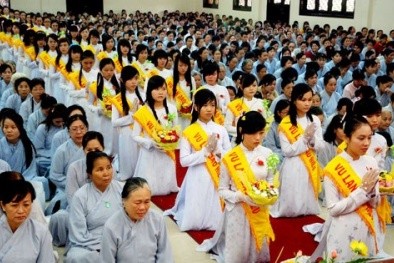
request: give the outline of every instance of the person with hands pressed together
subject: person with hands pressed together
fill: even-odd
[[[188,168],[187,172],[174,206],[172,209],[165,211],[165,215],[173,215],[181,231],[207,229],[212,230],[216,230],[222,217],[222,211],[218,192],[220,164],[221,156],[229,150],[231,146],[227,132],[224,127],[214,122],[213,119],[217,106],[217,101],[213,92],[207,89],[202,88],[197,91],[194,96],[194,106],[192,116],[192,124],[185,129],[180,144],[180,161],[181,165]]]
[[[269,184],[273,183],[273,177],[276,167],[273,168],[268,165],[273,154],[271,150],[260,145],[261,144],[265,131],[266,122],[263,116],[259,113],[255,111],[249,111],[238,120],[236,146],[225,154],[222,160],[220,175],[219,194],[225,201],[224,218],[221,225],[216,232],[213,238],[205,241],[202,245],[197,248],[201,251],[211,251],[215,253],[215,259],[220,262],[232,263],[241,262],[270,262],[269,245],[270,240],[274,240],[274,234],[269,219],[269,212],[268,205],[256,204],[245,189],[245,183],[253,184],[257,182],[265,182]]]
[[[309,112],[312,102],[313,90],[306,84],[300,83],[295,86],[292,92],[290,106],[289,115],[283,118],[279,126],[279,136],[284,158],[280,171],[280,176],[279,201],[271,208],[271,215],[274,217],[296,217],[302,215],[319,214],[320,210],[318,200],[318,193],[320,189],[320,168],[314,150],[318,150],[324,146],[322,135],[321,123],[317,116],[311,115]]]
[[[379,191],[378,182],[379,169],[376,161],[373,157],[366,155],[371,143],[373,132],[371,126],[365,118],[360,116],[349,117],[344,126],[345,139],[347,146],[345,150],[330,161],[325,169],[324,186],[326,197],[327,208],[329,213],[331,222],[328,227],[326,239],[326,250],[328,254],[335,249],[338,253],[337,261],[346,262],[353,259],[354,254],[349,248],[349,243],[353,240],[363,241],[368,246],[368,257],[375,256],[377,253],[382,252],[384,236],[383,230],[385,224],[378,215],[380,195]]]

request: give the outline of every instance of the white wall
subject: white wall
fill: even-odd
[[[66,1],[64,0],[10,0],[10,4],[12,9],[16,9],[25,11],[34,12],[41,12],[47,11],[45,12],[55,13],[58,11],[66,12]]]
[[[266,19],[266,6],[267,0],[252,0],[252,12],[232,10],[232,0],[220,0],[218,9],[203,8],[203,0],[104,0],[104,13],[111,9],[115,12],[120,12],[121,8],[129,11],[138,9],[142,11],[151,11],[155,13],[160,13],[165,10],[174,11],[174,10],[187,11],[194,11],[205,12],[222,15],[224,14],[247,19],[251,18],[254,22],[260,20],[262,21]],[[299,4],[300,0],[291,0],[290,13],[290,23],[296,20],[301,24],[305,21],[309,21],[310,25],[318,24],[322,25],[326,23],[330,24],[332,28],[342,25],[346,28],[350,26],[355,26],[358,31],[365,25],[369,28],[382,29],[388,33],[394,26],[391,22],[393,17],[392,12],[394,8],[394,0],[362,0],[356,1],[355,14],[354,19],[343,19],[322,17],[302,16],[299,15]],[[11,7],[14,9],[37,12],[50,11],[48,12],[66,11],[66,0],[11,0]]]
[[[154,13],[161,13],[165,10],[172,11],[179,10],[182,12],[193,10],[191,4],[197,0],[103,0],[104,8],[104,12],[107,12],[112,9],[115,12],[119,12],[123,9],[125,9],[129,12],[131,10],[136,11],[134,10],[139,10],[143,12],[147,12],[150,11]]]
[[[266,14],[266,0],[252,0],[252,9],[250,12],[246,11],[241,11],[233,10],[233,0],[219,0],[219,9],[207,8],[203,8],[203,0],[195,0],[197,5],[195,11],[202,11],[208,13],[223,15],[231,15],[234,17],[243,18],[247,20],[250,18],[254,21],[262,20],[261,21],[265,20]]]

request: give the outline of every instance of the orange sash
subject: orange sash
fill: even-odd
[[[265,237],[268,242],[275,240],[275,236],[272,228],[270,223],[269,214],[269,210],[267,206],[258,207],[250,206],[243,202],[242,205],[251,228],[251,232],[254,238],[256,246],[256,250],[259,252],[261,250],[263,243]],[[242,150],[240,146],[238,145],[231,150],[224,156],[222,160],[228,171],[231,178],[238,190],[246,194],[246,187],[242,181],[241,176],[246,177],[247,181],[251,183],[257,182],[255,176],[249,165],[245,155]]]
[[[318,198],[318,194],[320,190],[321,186],[320,177],[320,167],[316,157],[315,153],[312,149],[308,149],[308,150],[300,155],[300,157],[308,171],[316,199]],[[290,116],[285,116],[282,120],[278,127],[280,131],[284,133],[291,144],[295,143],[297,140],[304,132],[300,125],[294,126],[290,121]]]

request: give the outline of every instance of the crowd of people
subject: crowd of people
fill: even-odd
[[[65,13],[28,13],[3,7],[1,12],[0,53],[0,125],[0,201],[3,214],[0,221],[0,261],[55,262],[57,256],[51,245],[66,246],[65,262],[127,262],[132,256],[148,262],[173,262],[163,215],[149,209],[151,197],[178,192],[174,207],[163,213],[172,216],[181,230],[214,230],[216,234],[197,249],[213,253],[219,262],[270,262],[269,243],[275,236],[268,217],[294,217],[319,214],[321,204],[327,207],[329,218],[323,226],[322,241],[326,252],[337,251],[340,262],[353,258],[348,244],[353,239],[364,241],[370,256],[382,255],[386,223],[391,223],[393,200],[379,191],[379,173],[390,173],[393,159],[391,148],[394,138],[394,30],[388,34],[364,27],[357,31],[354,27],[330,29],[330,25],[288,24],[262,22],[195,12],[186,13],[165,11],[162,15],[136,11],[93,15]],[[273,185],[279,180],[279,198],[272,206],[259,204],[249,194],[245,185],[263,181]],[[177,184],[176,161],[188,168],[182,185]]]

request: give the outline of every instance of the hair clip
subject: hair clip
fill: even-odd
[[[241,117],[241,120],[244,121],[246,120],[246,116],[245,115]]]

